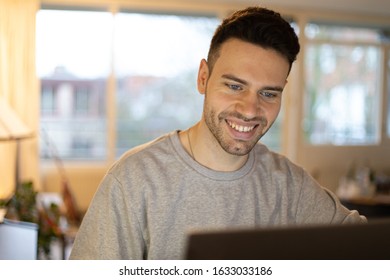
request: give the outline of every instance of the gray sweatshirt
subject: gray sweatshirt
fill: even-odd
[[[367,220],[355,211],[350,211],[342,206],[334,194],[322,187],[304,170],[291,162],[285,157],[270,151],[260,143],[252,150],[245,165],[235,172],[220,172],[208,169],[192,159],[181,145],[177,130],[146,144],[130,150],[110,168],[100,185],[82,222],[69,259],[183,259],[187,234],[192,231],[229,229],[304,224],[362,223]]]

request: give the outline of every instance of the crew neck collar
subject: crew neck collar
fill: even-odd
[[[179,155],[184,162],[189,166],[200,174],[207,177],[211,179],[222,181],[229,181],[239,179],[248,174],[252,168],[254,163],[255,157],[253,150],[249,154],[248,159],[242,167],[237,170],[233,171],[217,171],[206,167],[202,165],[193,159],[187,152],[184,148],[180,140],[179,135],[180,131],[176,131],[170,135],[171,144],[175,150]]]

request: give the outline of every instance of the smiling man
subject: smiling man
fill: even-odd
[[[227,229],[305,224],[364,223],[366,219],[342,206],[334,194],[321,186],[306,172],[283,156],[272,152],[258,142],[273,124],[280,110],[284,88],[293,63],[299,51],[298,39],[290,25],[276,12],[258,7],[251,7],[236,12],[222,22],[213,36],[207,60],[201,60],[197,81],[198,91],[204,95],[204,108],[201,120],[187,130],[171,132],[151,142],[130,150],[112,166],[102,181],[84,218],[73,247],[70,259],[179,259],[184,257],[186,235],[193,230]]]
[[[215,170],[224,171],[235,171],[246,162],[249,153],[259,140],[268,130],[275,120],[280,110],[283,89],[287,81],[290,65],[287,59],[281,54],[272,49],[268,49],[236,38],[232,38],[224,42],[220,49],[218,58],[211,67],[205,60],[201,61],[198,78],[198,90],[205,95],[204,111],[202,119],[196,126],[181,134],[182,142],[186,143],[184,134],[187,134],[187,150],[191,151],[198,162]],[[191,132],[198,137],[191,141]]]

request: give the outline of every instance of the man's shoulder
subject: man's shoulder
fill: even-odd
[[[294,170],[300,173],[302,172],[302,167],[290,160],[287,156],[275,151],[271,150],[265,145],[259,142],[255,147],[254,151],[255,153],[255,159],[257,164],[263,165],[273,170],[283,170],[285,171],[290,170],[290,171]]]
[[[260,142],[255,145],[255,147],[254,151],[258,160],[263,161],[267,161],[271,160],[278,161],[290,161],[286,156],[276,151],[272,150],[264,144]]]
[[[141,153],[149,152],[150,150],[157,149],[163,149],[167,147],[171,137],[173,137],[173,135],[177,132],[171,132],[166,134],[165,134],[155,139],[145,143],[132,148],[125,152],[119,159],[119,161],[122,161],[129,157],[135,156]]]
[[[133,166],[133,168],[141,162],[144,162],[161,157],[165,157],[168,155],[172,155],[173,151],[172,138],[177,132],[174,131],[163,135],[151,141],[132,148],[125,152],[112,166],[109,171],[111,171],[114,169],[121,169],[121,167],[126,167]]]

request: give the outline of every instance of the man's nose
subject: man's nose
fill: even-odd
[[[252,92],[248,92],[244,94],[243,94],[240,101],[238,102],[236,110],[248,119],[251,119],[257,116],[260,108],[260,102],[257,94]]]

